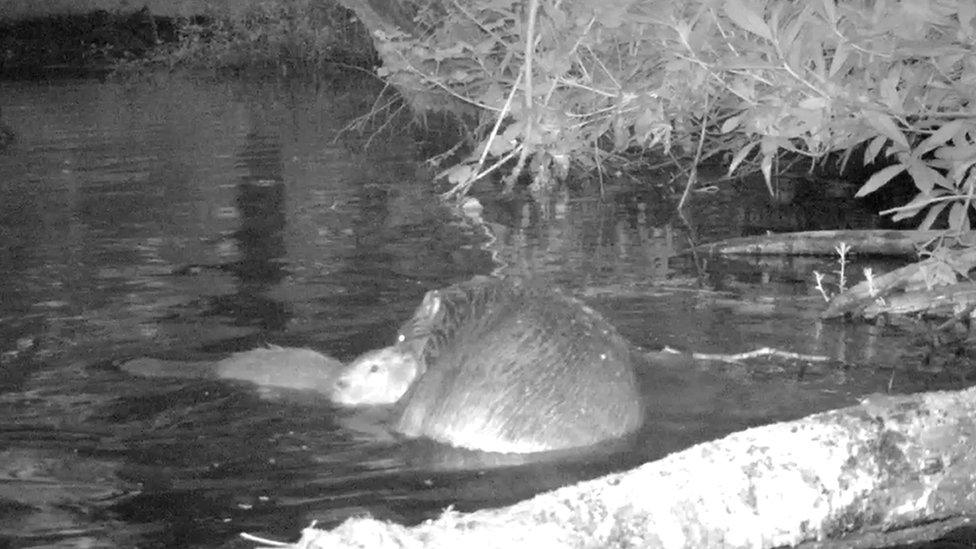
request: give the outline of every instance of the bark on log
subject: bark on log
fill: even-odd
[[[959,298],[970,289],[961,284],[951,291],[946,288],[955,284],[960,275],[967,273],[976,266],[976,249],[965,249],[960,251],[948,251],[937,257],[932,257],[873,278],[870,282],[864,281],[848,289],[832,298],[826,310],[821,314],[822,318],[834,318],[844,315],[863,315],[870,308],[872,317],[885,311],[885,304],[877,302],[881,298],[890,301],[905,309],[893,309],[889,312],[907,313],[909,302],[925,298],[929,294],[922,294],[916,298],[908,297],[900,298],[896,297],[896,292],[903,291],[907,294],[919,292],[933,292],[937,295],[945,294],[936,305],[943,306],[955,299],[951,294],[959,294]]]
[[[931,539],[976,517],[976,392],[975,388],[957,392],[938,392],[894,397],[881,395],[865,399],[860,405],[736,433],[717,441],[701,444],[625,473],[615,474],[546,493],[510,507],[463,514],[447,511],[439,518],[410,528],[366,518],[350,519],[330,532],[308,528],[294,547],[311,548],[363,547],[559,547],[764,548],[805,543],[818,547],[860,546],[864,541],[874,546]]]
[[[842,242],[850,246],[852,252],[858,254],[915,257],[919,246],[943,235],[943,231],[851,230],[846,231],[814,231],[787,233],[734,238],[714,243],[697,246],[696,250],[710,254],[733,255],[836,255],[835,248]]]
[[[893,295],[881,301],[872,301],[865,306],[862,312],[863,317],[869,319],[875,318],[883,314],[896,314],[900,315],[922,313],[932,316],[941,317],[951,317],[960,311],[973,310],[976,305],[976,284],[968,282],[947,286]]]

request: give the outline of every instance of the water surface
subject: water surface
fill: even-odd
[[[450,505],[462,510],[505,504],[555,486],[631,466],[738,429],[853,403],[863,394],[884,390],[907,391],[942,386],[944,377],[911,367],[921,363],[917,348],[901,329],[821,323],[816,317],[823,304],[812,286],[812,270],[833,271],[832,260],[725,260],[678,254],[692,242],[759,231],[816,228],[816,221],[850,218],[855,226],[874,223],[860,210],[840,210],[836,198],[820,202],[821,210],[769,202],[755,185],[757,200],[738,200],[730,194],[696,196],[687,226],[676,217],[669,193],[647,187],[611,190],[604,199],[576,189],[541,205],[525,200],[486,201],[482,216],[467,216],[442,207],[418,164],[417,137],[408,131],[381,135],[337,132],[370,108],[377,86],[363,81],[338,82],[324,89],[289,83],[176,78],[125,85],[88,80],[0,83],[0,108],[20,138],[0,156],[0,347],[4,353],[0,382],[0,539],[16,546],[233,547],[241,530],[290,540],[313,519],[327,527],[361,512],[412,524]],[[343,359],[388,343],[427,290],[492,272],[540,276],[588,301],[638,346],[729,354],[766,346],[831,357],[829,364],[768,360],[742,365],[687,363],[661,365],[671,376],[665,389],[648,382],[649,419],[643,432],[603,453],[515,467],[493,467],[489,457],[450,452],[432,443],[403,441],[356,426],[376,426],[367,418],[334,409],[319,396],[217,381],[141,379],[119,372],[118,362],[137,356],[217,358],[265,344],[311,347]]]

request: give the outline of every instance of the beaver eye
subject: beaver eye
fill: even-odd
[[[376,373],[380,370],[379,365],[374,364],[374,365],[371,366],[369,372],[372,373]]]

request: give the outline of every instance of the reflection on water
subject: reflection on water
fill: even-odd
[[[891,375],[874,367],[904,361],[905,338],[885,330],[821,324],[809,272],[831,270],[823,260],[720,261],[677,254],[694,239],[736,235],[757,218],[743,201],[700,200],[690,229],[674,218],[672,205],[654,189],[619,193],[607,201],[566,193],[541,206],[517,200],[486,201],[483,213],[464,216],[439,207],[428,181],[418,179],[410,136],[393,137],[366,151],[359,135],[332,142],[335,132],[369,105],[369,83],[355,82],[320,91],[295,85],[175,80],[128,86],[85,81],[0,84],[0,108],[20,139],[0,154],[0,352],[4,352],[0,396],[0,539],[19,545],[68,543],[126,547],[221,546],[241,530],[289,538],[314,518],[329,525],[362,511],[404,522],[418,521],[451,504],[462,510],[507,503],[544,489],[638,463],[736,429],[853,402],[860,394],[884,389]],[[840,362],[817,369],[784,363],[764,369],[656,362],[641,376],[650,402],[647,427],[637,436],[597,454],[492,470],[487,457],[391,439],[373,417],[333,409],[320,396],[202,380],[136,379],[117,370],[118,361],[136,356],[214,358],[267,343],[311,347],[344,359],[387,343],[427,290],[491,271],[544,276],[586,298],[636,343],[655,350],[665,345],[702,352],[740,352],[764,345],[834,357]],[[924,387],[928,378],[899,374],[894,386],[904,391]]]

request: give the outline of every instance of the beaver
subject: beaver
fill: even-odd
[[[339,361],[308,349],[269,347],[235,354],[215,363],[184,363],[137,358],[122,365],[123,370],[140,375],[176,377],[208,377],[248,381],[262,385],[319,391],[340,407],[391,407],[391,430],[409,438],[425,438],[465,449],[487,452],[525,454],[583,447],[623,437],[641,427],[645,413],[634,366],[639,357],[625,339],[598,313],[576,299],[539,284],[480,277],[427,293],[412,317],[401,328],[394,345],[367,352],[344,366]]]
[[[366,407],[392,405],[399,401],[419,374],[419,362],[405,347],[392,346],[365,352],[345,366],[336,359],[310,349],[273,346],[269,346],[236,353],[217,361],[179,361],[142,357],[123,362],[119,368],[128,373],[144,377],[159,377],[233,380],[250,382],[260,386],[315,391],[327,396],[333,403],[343,407]]]
[[[269,346],[236,353],[217,361],[177,361],[143,357],[130,360],[121,364],[120,369],[130,374],[147,377],[201,378],[239,380],[254,383],[261,386],[317,391],[330,396],[337,377],[344,367],[338,360],[310,349]]]
[[[428,292],[412,318],[402,327],[395,346],[408,351],[419,361],[417,378],[396,407],[392,422],[393,430],[407,437],[424,437],[466,449],[507,453],[531,453],[589,446],[633,432],[643,424],[643,405],[634,366],[637,354],[628,342],[598,313],[576,299],[539,284],[479,277],[444,289]]]

